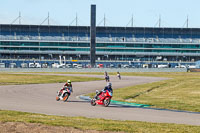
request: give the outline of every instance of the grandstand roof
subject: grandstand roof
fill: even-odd
[[[128,33],[137,34],[169,34],[188,35],[200,35],[200,28],[170,28],[160,27],[162,28],[154,27],[103,27],[105,26],[98,27],[97,25],[97,33],[120,33],[124,34]],[[58,33],[67,32],[80,32],[89,33],[90,29],[90,27],[88,26],[66,26],[48,25],[22,25],[4,24],[0,24],[0,32],[4,31],[9,32],[54,32]]]

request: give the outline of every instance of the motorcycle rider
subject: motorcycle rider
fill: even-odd
[[[68,87],[72,93],[73,91],[71,81],[72,80],[67,80],[67,81],[64,85],[63,87],[60,91],[60,96],[62,93],[62,91],[67,89]]]
[[[73,92],[71,80],[67,80],[67,81],[64,86],[65,89],[69,88],[71,91],[72,92]]]
[[[121,76],[119,70],[117,73],[117,77],[121,80]]]
[[[108,76],[108,74],[106,70],[104,73],[104,77]]]
[[[104,73],[104,75],[106,82],[109,82],[109,76],[106,70]]]
[[[112,83],[108,82],[110,83],[107,83],[107,87],[106,85],[105,88],[102,90],[97,92],[96,97],[95,95],[95,99],[98,99],[98,97],[102,92],[106,92],[106,90],[111,91],[113,94]]]

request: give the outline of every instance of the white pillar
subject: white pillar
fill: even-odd
[[[60,66],[62,63],[61,56],[59,56],[60,61],[59,59]]]
[[[63,56],[64,62],[64,64],[66,64],[65,61],[65,56]]]

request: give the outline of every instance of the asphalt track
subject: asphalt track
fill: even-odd
[[[128,120],[141,121],[161,123],[172,123],[192,125],[200,125],[200,113],[195,113],[178,111],[162,110],[150,108],[126,107],[121,106],[117,105],[110,105],[109,107],[97,106],[91,106],[89,102],[77,98],[78,96],[92,92],[95,92],[96,89],[100,90],[107,84],[104,80],[102,81],[78,82],[73,83],[74,92],[69,98],[68,102],[56,101],[55,99],[57,92],[63,85],[63,83],[45,84],[18,85],[0,86],[0,110],[13,110],[27,112],[39,113],[51,115],[70,116],[82,116],[92,118],[100,118],[118,120]],[[166,78],[146,77],[138,77],[130,76],[122,77],[121,81],[114,76],[111,76],[111,80],[114,89],[129,86],[159,81],[162,80],[166,80]],[[67,76],[79,76],[102,77],[104,76],[92,75],[83,75],[67,74]]]

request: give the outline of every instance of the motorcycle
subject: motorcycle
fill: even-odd
[[[70,87],[68,87],[66,88],[64,90],[64,88],[57,92],[58,96],[57,94],[56,99],[57,101],[62,100],[65,102],[67,102],[68,99],[71,94],[72,90]]]
[[[97,104],[102,105],[106,106],[105,107],[109,106],[112,96],[112,91],[106,90],[105,92],[101,92],[98,97],[97,100],[95,97],[91,99],[91,105],[94,106]],[[96,94],[100,92],[96,91]]]

